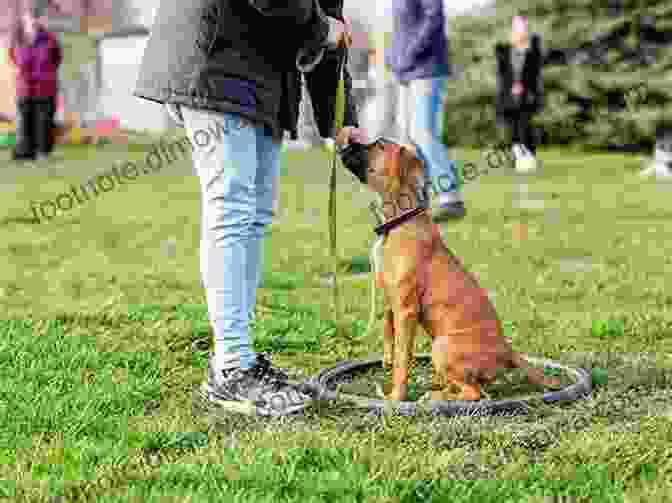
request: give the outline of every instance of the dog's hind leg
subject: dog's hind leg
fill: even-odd
[[[474,383],[459,383],[458,385],[461,389],[457,396],[456,400],[469,401],[477,401],[481,399],[481,387],[480,383],[476,382]]]
[[[445,338],[434,336],[432,346],[432,364],[433,368],[432,383],[432,400],[443,400],[450,399],[445,395],[450,393],[451,382],[448,375],[451,365],[449,354],[450,348]]]
[[[432,346],[433,379],[432,388],[432,400],[453,400],[476,401],[481,399],[481,387],[478,370],[469,368],[462,368],[462,364],[454,360],[453,351],[448,338],[439,336],[434,338]]]

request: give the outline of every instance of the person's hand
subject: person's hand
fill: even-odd
[[[344,17],[344,21],[329,17],[330,29],[333,30],[333,36],[337,47],[341,47],[350,48],[352,44],[352,29],[351,24],[348,18]]]
[[[368,143],[369,141],[368,136],[365,130],[361,128],[356,128],[352,126],[347,126],[342,128],[337,135],[335,142],[337,146],[342,147],[347,145],[351,143]]]

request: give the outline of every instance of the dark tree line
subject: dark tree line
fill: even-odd
[[[635,144],[649,151],[666,130],[672,129],[672,3],[668,0],[629,1],[625,0],[500,0],[493,16],[456,18],[451,21],[451,55],[461,75],[450,83],[451,89],[446,105],[446,141],[450,144],[492,145],[504,141],[502,130],[495,125],[494,106],[496,80],[494,46],[496,41],[509,41],[512,15],[518,13],[529,16],[531,31],[541,34],[546,52],[544,71],[546,102],[545,109],[536,119],[544,144],[581,144],[589,147],[604,148]]]

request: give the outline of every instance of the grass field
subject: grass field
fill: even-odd
[[[198,267],[199,205],[198,182],[187,159],[174,162],[40,225],[32,222],[30,202],[48,200],[126,159],[141,159],[147,147],[79,147],[58,150],[63,159],[38,167],[19,166],[7,161],[10,152],[1,151],[0,274],[0,501],[48,501],[127,502],[391,502],[436,501],[493,503],[543,501],[543,496],[567,496],[571,502],[672,501],[672,295],[666,287],[672,265],[670,185],[639,180],[640,158],[543,150],[544,173],[524,177],[492,170],[466,187],[469,214],[463,222],[443,225],[443,238],[491,293],[503,320],[510,322],[515,349],[574,365],[597,368],[608,377],[589,399],[563,406],[541,406],[525,417],[373,417],[336,404],[322,405],[303,417],[273,420],[236,417],[193,417],[190,392],[204,377],[211,337]],[[368,282],[364,279],[344,282],[345,315],[354,343],[337,339],[330,311],[331,293],[321,277],[329,271],[327,204],[329,164],[320,152],[287,152],[284,161],[280,215],[269,231],[265,252],[265,271],[254,332],[257,349],[272,351],[276,364],[290,368],[301,378],[344,360],[381,352],[380,332],[363,337],[368,311]],[[338,172],[338,240],[342,259],[366,255],[373,235],[367,196],[344,170]],[[474,161],[478,152],[453,150],[455,157]],[[428,339],[422,336],[418,351],[428,350]]]

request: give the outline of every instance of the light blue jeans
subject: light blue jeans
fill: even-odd
[[[449,202],[462,201],[463,199],[456,172],[456,166],[441,138],[444,114],[442,103],[442,97],[444,90],[445,78],[412,80],[406,88],[402,90],[401,101],[407,101],[401,105],[407,107],[405,113],[402,107],[402,114],[407,114],[408,137],[417,146],[419,155],[427,167],[428,175],[431,179],[433,192],[438,193],[441,202]]]
[[[282,138],[274,138],[264,125],[253,124],[237,114],[223,113],[181,107],[185,128],[193,147],[194,168],[200,180],[202,203],[200,265],[203,285],[205,289],[210,320],[214,331],[214,363],[217,369],[250,368],[256,360],[250,337],[250,324],[256,301],[256,293],[262,276],[263,242],[266,228],[272,221],[280,169]]]

